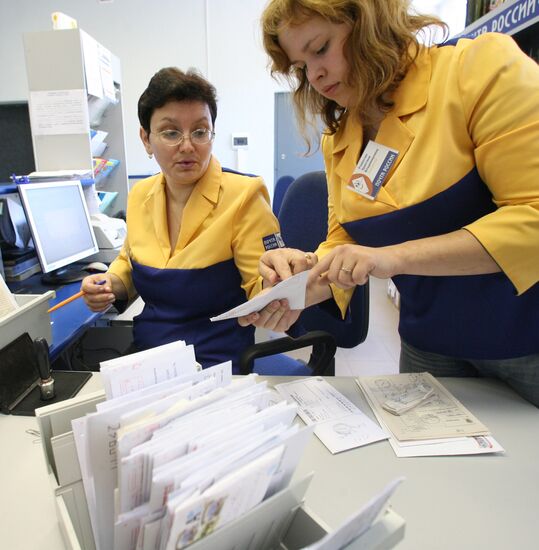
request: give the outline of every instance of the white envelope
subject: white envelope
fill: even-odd
[[[290,309],[297,310],[305,309],[305,297],[307,281],[309,275],[309,271],[304,271],[289,278],[279,283],[267,292],[256,296],[252,299],[226,312],[214,317],[210,318],[212,322],[244,316],[261,310],[272,301],[276,300],[287,299],[289,303]]]

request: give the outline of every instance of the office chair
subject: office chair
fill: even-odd
[[[257,343],[245,349],[240,356],[239,361],[240,374],[247,374],[254,372],[260,375],[310,376],[327,376],[334,375],[334,357],[337,347],[334,337],[329,333],[322,331],[310,331],[296,338],[288,336]],[[312,352],[308,364],[286,355],[285,352],[301,349],[312,345]]]
[[[328,201],[326,175],[323,171],[305,173],[292,182],[285,194],[278,216],[281,229],[281,234],[287,247],[308,251],[314,251],[327,236]],[[302,337],[316,331],[321,331],[332,336],[338,347],[349,348],[357,346],[366,339],[369,320],[369,283],[355,288],[350,304],[347,319],[342,321],[337,311],[332,312],[321,304],[305,309],[298,320],[287,332],[302,344]],[[274,353],[282,353],[291,349],[285,349],[295,339],[287,336],[252,346],[245,351],[240,360],[240,369],[244,372],[251,372],[252,364],[246,361],[262,344],[265,356]],[[323,367],[317,364],[316,369],[323,371],[327,375],[334,374],[334,359]],[[314,346],[309,365],[316,363],[317,355],[321,353],[318,347]],[[277,374],[281,367],[276,361],[273,374]],[[312,369],[306,373],[314,374]],[[255,365],[255,373],[259,370]]]
[[[328,202],[327,183],[324,171],[316,171],[307,173],[297,178],[291,185],[285,194],[279,215],[281,234],[287,247],[313,252],[327,236]],[[334,335],[338,347],[351,348],[360,344],[366,339],[369,321],[369,283],[356,287],[350,303],[347,317],[344,321],[321,305],[311,307],[303,311],[298,322],[300,326],[294,328],[301,331],[322,330]]]
[[[278,216],[282,204],[283,198],[287,190],[290,185],[295,179],[291,176],[286,175],[280,177],[275,184],[272,204],[272,208],[273,212],[276,217]]]

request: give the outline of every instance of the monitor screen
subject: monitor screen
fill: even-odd
[[[60,278],[62,268],[98,252],[98,247],[91,223],[83,191],[79,181],[57,181],[45,183],[23,184],[18,186],[19,193],[33,240],[37,255],[44,273],[57,273]],[[82,273],[66,275],[64,282],[71,280],[79,280],[85,275]]]
[[[0,183],[9,183],[11,174],[21,175],[25,175],[35,171],[35,165],[29,111],[27,102],[7,102],[5,103],[0,103]]]

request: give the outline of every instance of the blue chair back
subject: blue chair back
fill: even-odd
[[[290,185],[295,179],[291,176],[286,175],[279,178],[275,184],[272,205],[272,209],[275,216],[278,217],[282,202],[284,196],[287,190]]]
[[[313,252],[327,236],[328,202],[327,182],[325,171],[308,172],[294,180],[285,193],[278,217],[285,246]],[[367,336],[369,319],[369,284],[356,287],[350,303],[349,314],[345,321],[319,306],[311,307],[302,312],[300,319],[291,329],[290,334],[295,336],[306,331],[319,330],[329,332],[335,339],[338,347],[351,348],[363,342]]]

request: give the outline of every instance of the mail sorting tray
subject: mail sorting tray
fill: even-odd
[[[105,399],[104,391],[94,392],[37,409],[36,414],[51,484],[54,490],[57,515],[66,550],[96,550],[70,421],[95,411],[96,404]],[[329,530],[304,503],[304,497],[313,473],[301,480],[294,481],[285,489],[274,495],[240,518],[222,527],[213,533],[189,546],[189,550],[298,550],[321,539]],[[404,537],[405,521],[389,508],[363,535],[347,546],[347,550],[384,550],[392,548]]]

